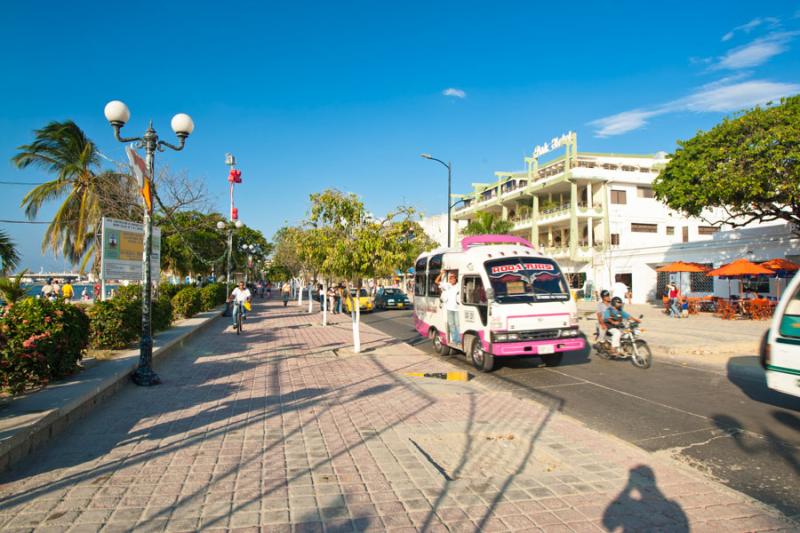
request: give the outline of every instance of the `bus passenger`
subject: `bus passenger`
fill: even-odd
[[[453,270],[449,271],[443,271],[441,271],[434,282],[439,285],[441,292],[440,299],[444,304],[447,314],[447,321],[449,337],[449,342],[453,345],[458,345],[460,341],[458,309],[459,311],[460,285],[457,280],[457,271]],[[447,272],[447,279],[443,281],[442,277],[445,272]]]

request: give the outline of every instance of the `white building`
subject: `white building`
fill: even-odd
[[[678,260],[697,262],[716,266],[744,256],[755,261],[800,255],[800,241],[792,235],[786,224],[763,225],[750,229],[726,231],[700,218],[686,218],[654,198],[652,183],[667,161],[666,154],[644,155],[606,154],[577,152],[577,136],[571,132],[534,150],[534,157],[526,158],[527,170],[516,172],[496,172],[497,181],[493,183],[474,183],[472,192],[463,196],[463,204],[453,212],[453,220],[467,222],[484,210],[515,223],[511,233],[527,238],[537,247],[558,260],[575,288],[583,288],[588,280],[595,289],[610,287],[615,280],[622,281],[631,288],[634,302],[653,301],[669,277],[655,272],[659,266]],[[728,294],[728,281],[684,274],[684,292]],[[563,145],[567,153],[546,163],[539,164],[539,156]],[[703,215],[706,220],[717,220],[722,214],[709,211]]]

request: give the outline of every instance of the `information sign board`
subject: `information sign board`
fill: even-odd
[[[102,224],[101,280],[142,280],[143,244],[144,226],[139,223],[103,217]],[[151,267],[151,274],[153,282],[157,282],[160,278],[160,229],[154,226],[152,236]]]

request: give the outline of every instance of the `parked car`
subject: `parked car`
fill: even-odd
[[[344,310],[348,313],[352,313],[356,302],[358,302],[361,312],[371,312],[373,309],[373,303],[366,289],[362,288],[358,293],[358,297],[356,297],[356,289],[350,289],[350,298],[345,298],[344,303]]]
[[[795,396],[800,396],[800,274],[796,274],[788,285],[775,311],[770,328],[762,340],[760,354],[761,363],[765,370],[767,384],[768,388]]]
[[[399,288],[386,288],[382,287],[378,289],[374,304],[376,309],[402,309],[411,307],[411,304],[407,296]]]

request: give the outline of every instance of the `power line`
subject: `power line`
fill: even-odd
[[[17,224],[51,224],[52,221],[36,221],[14,220],[8,220],[0,219],[0,223]]]
[[[46,183],[47,182],[28,182],[8,181],[0,181],[0,185],[42,185]]]

